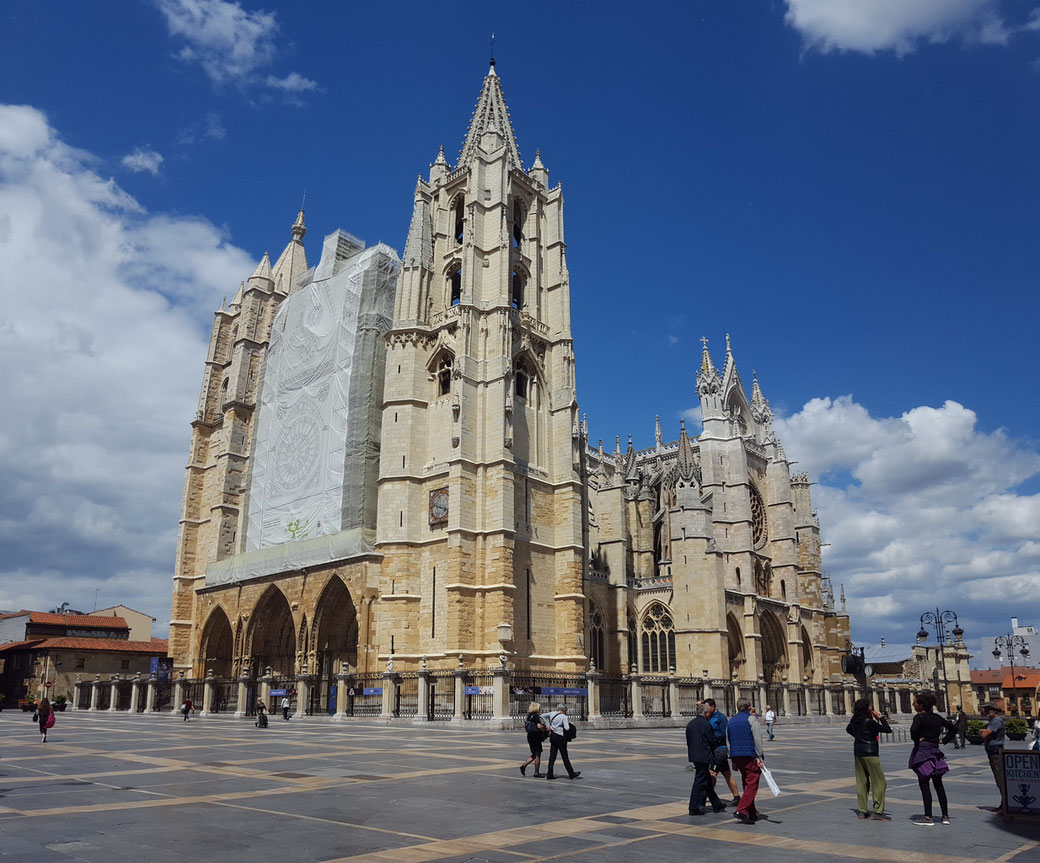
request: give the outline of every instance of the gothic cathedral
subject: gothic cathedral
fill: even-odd
[[[648,450],[592,448],[578,412],[562,193],[537,155],[525,171],[493,61],[455,166],[440,154],[416,187],[404,255],[337,230],[325,238],[318,265],[306,264],[304,212],[292,224],[290,242],[273,266],[266,254],[230,304],[216,313],[191,442],[174,579],[170,651],[185,678],[318,678],[312,697],[326,700],[337,675],[497,666],[528,674],[636,673],[795,689],[836,682],[849,623],[821,572],[819,532],[806,475],[792,475],[757,379],[747,396],[727,340],[725,366],[719,373],[705,343],[697,384],[702,409],[703,433],[666,443],[658,423],[655,446]]]

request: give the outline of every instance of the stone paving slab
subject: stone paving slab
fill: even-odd
[[[265,860],[358,863],[422,863],[426,861],[630,861],[637,858],[688,863],[692,856],[769,855],[771,863],[860,860],[908,863],[1040,863],[1040,824],[1029,821],[1004,822],[985,808],[996,803],[997,793],[981,748],[946,752],[952,769],[946,780],[953,824],[921,829],[910,820],[923,811],[916,779],[906,767],[910,744],[893,742],[882,747],[892,822],[857,821],[850,739],[840,726],[782,727],[766,756],[784,793],[776,799],[763,787],[758,800],[768,819],[752,827],[738,824],[729,812],[692,818],[685,813],[693,774],[686,769],[683,729],[583,730],[570,750],[581,778],[550,783],[518,774],[527,748],[523,732],[478,731],[443,723],[408,726],[353,725],[303,720],[275,722],[266,731],[225,716],[182,722],[167,716],[67,713],[45,745],[21,714],[0,712],[0,862],[85,861],[103,863],[213,859],[226,863]]]

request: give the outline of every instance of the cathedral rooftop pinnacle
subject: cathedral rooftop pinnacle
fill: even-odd
[[[708,339],[702,336],[702,361],[700,369],[700,373],[706,375],[710,375],[716,373],[711,356],[708,350]]]
[[[457,168],[468,163],[476,154],[485,135],[490,132],[498,135],[503,140],[507,155],[507,160],[511,168],[521,169],[521,161],[508,111],[501,88],[500,80],[496,72],[493,58],[489,72],[485,79],[458,161]]]
[[[291,235],[294,240],[302,241],[306,233],[306,228],[304,220],[304,210],[301,208],[291,228]]]
[[[270,280],[272,277],[272,272],[269,254],[266,250],[264,255],[256,268],[250,277],[250,279],[255,278],[264,278]]]
[[[686,430],[684,419],[680,419],[680,433],[677,458],[679,475],[683,479],[688,481],[694,477],[696,464],[691,443]]]

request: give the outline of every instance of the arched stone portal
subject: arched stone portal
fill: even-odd
[[[346,663],[356,670],[357,664],[358,634],[358,613],[349,591],[341,579],[335,575],[329,580],[318,601],[314,616],[313,633],[310,648],[315,664],[315,671],[324,677],[333,675],[341,670],[341,666]]]
[[[814,675],[814,668],[812,643],[808,633],[804,626],[801,628],[802,638],[802,646],[801,644],[802,655],[803,677],[806,682],[812,682]]]
[[[211,669],[217,677],[230,677],[233,673],[234,654],[232,630],[227,614],[218,605],[211,613],[204,627],[200,644],[199,661],[201,667],[195,668],[195,677],[202,677]]]
[[[295,673],[295,635],[293,619],[289,604],[283,593],[272,584],[258,603],[252,617],[253,622],[248,640],[249,671],[252,675],[261,676],[269,666],[275,676],[287,676]]]
[[[762,637],[763,673],[766,683],[778,685],[785,682],[788,664],[785,638],[782,625],[772,613],[766,612],[760,617],[760,630]]]
[[[729,661],[729,670],[731,679],[738,679],[741,667],[745,662],[743,634],[734,616],[730,612],[727,616],[727,638]]]

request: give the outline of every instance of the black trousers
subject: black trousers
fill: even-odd
[[[695,775],[690,797],[689,812],[699,811],[707,799],[715,810],[724,806],[714,789],[707,762],[694,762]]]
[[[550,735],[550,755],[547,773],[548,776],[554,776],[553,768],[558,754],[562,757],[563,764],[569,776],[573,776],[574,772],[569,759],[567,748],[567,741],[563,736],[552,733]]]

